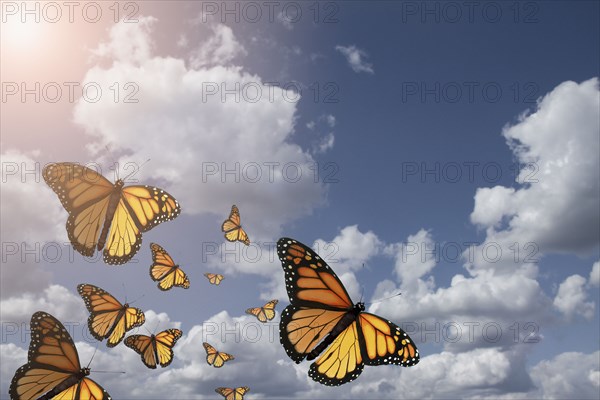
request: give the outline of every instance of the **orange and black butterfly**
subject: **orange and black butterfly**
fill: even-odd
[[[227,400],[243,400],[243,398],[244,394],[248,392],[250,390],[249,388],[244,386],[245,387],[230,388],[220,387],[214,390],[220,394]]]
[[[222,230],[225,234],[225,238],[231,242],[240,241],[246,245],[250,244],[249,238],[244,230],[241,225],[241,220],[239,210],[236,205],[233,205],[231,209],[230,215],[228,219],[223,222],[222,226]]]
[[[224,278],[224,276],[220,274],[209,273],[205,273],[204,276],[208,279],[211,284],[215,285],[219,285]]]
[[[181,287],[187,290],[190,286],[190,282],[186,274],[181,270],[179,265],[175,264],[173,260],[170,256],[159,244],[151,243],[150,247],[152,252],[153,263],[150,268],[150,276],[154,281],[158,281],[158,288],[164,291],[168,290],[175,286]]]
[[[162,367],[168,366],[173,360],[173,348],[177,341],[182,335],[182,331],[178,329],[168,329],[157,334],[149,336],[143,335],[132,335],[127,337],[124,342],[126,346],[131,348],[141,355],[142,362],[149,368],[155,369],[158,363]]]
[[[219,368],[223,366],[225,362],[235,359],[233,355],[226,353],[217,351],[213,346],[206,342],[203,342],[203,345],[207,353],[207,357],[206,359],[208,364],[214,366],[215,368]]]
[[[58,196],[63,206],[69,215],[66,225],[69,240],[75,249],[84,256],[92,257],[96,250],[101,251],[104,247],[103,258],[106,263],[114,265],[126,263],[134,256],[139,249],[142,241],[142,233],[165,221],[173,219],[180,214],[180,207],[176,199],[160,188],[140,185],[124,186],[124,181],[120,179],[113,184],[96,171],[75,163],[65,162],[49,164],[43,170],[44,180]]]
[[[17,370],[12,380],[9,391],[10,398],[14,400],[53,399],[77,400],[81,399],[92,400],[111,400],[109,394],[98,384],[87,377],[90,373],[90,368],[81,368],[78,352],[70,335],[59,321],[51,315],[40,311],[33,314],[31,321],[31,341],[28,354],[28,362]]]
[[[364,312],[364,303],[360,302],[354,305],[342,283],[328,264],[309,248],[296,240],[282,237],[277,244],[277,249],[285,274],[286,287],[291,304],[283,311],[280,323],[280,340],[289,357],[297,363],[305,360],[317,360],[310,365],[309,376],[314,380],[328,386],[340,385],[356,379],[362,371],[365,365],[395,364],[405,366],[413,366],[419,362],[419,353],[414,343],[404,331],[391,322],[376,315]]]
[[[113,347],[120,343],[126,332],[134,328],[142,325],[145,321],[144,313],[140,309],[131,307],[127,304],[122,304],[107,292],[100,288],[89,284],[80,284],[78,287],[78,292],[83,299],[87,308],[90,313],[88,320],[88,326],[91,333],[97,340],[101,341],[106,338],[108,347]]]
[[[271,300],[262,307],[248,308],[245,313],[249,314],[254,315],[259,321],[265,323],[269,320],[273,319],[275,315],[275,307],[279,300]]]

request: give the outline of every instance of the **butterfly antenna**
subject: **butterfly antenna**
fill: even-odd
[[[392,296],[391,296],[371,302],[367,303],[368,304],[372,304],[381,302],[401,295],[401,292],[399,292]]]
[[[97,342],[96,345],[94,352],[89,362],[88,363],[87,368],[89,368],[96,353],[98,349],[98,346],[100,342]]]
[[[95,373],[119,373],[124,374],[127,372],[123,371],[107,371],[97,370],[92,371]]]
[[[150,158],[146,160],[140,165],[136,168],[124,178],[123,179],[124,182],[127,182],[128,178],[132,175],[140,171],[143,166],[151,160]]]
[[[129,305],[133,304],[142,298],[145,297],[145,294],[142,294],[142,295],[129,303],[127,304],[131,304]]]
[[[364,293],[364,289],[365,289],[363,285],[361,291],[360,301],[362,304],[362,301]]]
[[[115,175],[115,183],[119,178],[119,165],[117,161],[115,161],[109,146],[108,144],[104,146],[107,152],[107,155],[110,159],[112,163],[111,165],[114,167]]]

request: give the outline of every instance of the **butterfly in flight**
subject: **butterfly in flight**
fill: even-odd
[[[235,359],[233,355],[226,353],[217,351],[213,346],[206,342],[203,342],[203,345],[207,353],[207,357],[206,359],[208,364],[216,368],[219,368],[223,366],[225,362]]]
[[[51,315],[44,312],[38,311],[31,317],[31,340],[28,353],[28,363],[20,367],[16,372],[12,380],[9,391],[10,398],[14,400],[47,399],[84,400],[111,400],[109,394],[98,384],[87,377],[90,373],[90,369],[81,367],[77,350],[70,335],[61,323]]]
[[[132,335],[127,337],[124,342],[127,347],[131,348],[141,355],[142,362],[150,369],[155,369],[158,363],[162,367],[168,366],[173,360],[173,348],[177,341],[182,335],[182,331],[178,329],[168,329],[157,334],[149,336],[143,335]]]
[[[134,328],[142,325],[145,321],[144,313],[140,309],[131,307],[127,304],[122,304],[107,292],[100,288],[89,284],[80,284],[78,287],[78,292],[83,299],[87,308],[90,313],[88,320],[88,326],[91,333],[97,340],[101,341],[106,338],[108,347],[113,347],[120,343],[126,332]]]
[[[250,390],[249,388],[244,386],[245,387],[230,388],[220,387],[214,390],[220,394],[227,400],[243,400],[243,398],[244,394],[248,392]]]
[[[215,285],[219,285],[224,278],[224,276],[220,274],[209,273],[205,273],[204,276],[208,279],[211,284]]]
[[[241,225],[241,220],[239,210],[236,205],[233,205],[231,209],[230,215],[228,219],[223,222],[222,226],[222,230],[225,234],[226,239],[231,242],[240,241],[246,245],[250,245],[250,240]]]
[[[49,164],[43,170],[44,180],[58,196],[63,206],[69,215],[66,225],[69,240],[75,249],[84,256],[90,257],[104,248],[103,259],[107,264],[116,265],[123,264],[129,261],[139,249],[142,241],[142,232],[146,232],[162,222],[173,219],[180,214],[180,207],[176,199],[160,188],[142,185],[124,186],[124,181],[120,179],[113,184],[96,171],[75,163],[66,162]]]
[[[249,314],[254,315],[259,321],[265,323],[269,320],[273,319],[275,315],[275,307],[279,300],[271,300],[262,307],[248,308],[245,313]]]
[[[328,386],[340,385],[356,379],[362,371],[365,365],[395,364],[407,367],[419,363],[419,353],[414,343],[404,331],[391,322],[376,315],[364,312],[365,308],[364,303],[360,302],[354,305],[342,283],[328,264],[309,248],[296,240],[282,237],[277,244],[278,255],[285,273],[286,288],[291,303],[282,313],[280,324],[280,340],[289,357],[297,363],[305,360],[317,360],[310,365],[309,376],[314,380]]]
[[[153,281],[158,281],[158,288],[163,291],[170,290],[174,285],[186,289],[190,288],[190,282],[186,274],[181,269],[179,265],[175,264],[173,260],[170,256],[159,244],[151,243],[150,247],[152,252],[153,263],[150,268],[150,275]]]

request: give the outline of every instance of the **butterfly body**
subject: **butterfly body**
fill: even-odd
[[[119,179],[114,183],[114,188],[111,193],[108,202],[106,214],[108,215],[104,222],[102,230],[98,239],[97,250],[100,251],[104,248],[109,231],[112,221],[114,215],[120,200],[122,193],[122,189],[124,186],[124,180]]]
[[[90,369],[81,367],[77,350],[70,335],[59,321],[51,315],[41,311],[33,314],[30,325],[31,333],[31,341],[28,353],[28,362],[17,370],[10,384],[9,395],[12,400],[26,400],[58,398],[68,400],[110,400],[111,398],[105,390],[89,377]]]
[[[411,366],[419,363],[419,354],[415,345],[405,332],[390,321],[365,311],[363,302],[353,304],[341,281],[327,263],[309,248],[296,240],[282,237],[277,244],[277,251],[285,273],[286,288],[291,304],[281,313],[280,330],[280,341],[289,357],[297,363],[305,360],[316,360],[310,365],[309,376],[314,380],[327,386],[337,386],[354,380],[361,374],[365,365],[395,364],[405,366]]]

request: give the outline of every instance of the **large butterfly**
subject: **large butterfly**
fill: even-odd
[[[222,226],[222,230],[225,234],[226,239],[231,242],[240,241],[246,245],[250,244],[249,238],[244,230],[241,225],[241,220],[239,210],[236,205],[233,205],[231,209],[230,215],[228,219],[223,222]]]
[[[83,400],[107,400],[111,399],[108,393],[94,381],[87,377],[90,373],[90,368],[81,368],[77,350],[71,337],[62,324],[50,314],[40,311],[33,314],[31,321],[31,340],[28,355],[28,363],[20,367],[16,372],[12,380],[9,391],[10,398],[14,400],[46,399]]]
[[[145,321],[144,313],[140,309],[131,307],[127,304],[122,304],[107,292],[100,288],[89,284],[80,284],[78,287],[78,292],[83,299],[87,308],[90,313],[88,320],[88,326],[90,331],[95,338],[100,341],[106,338],[108,347],[113,347],[120,343],[126,332],[134,328],[142,325]]]
[[[273,319],[275,315],[275,307],[279,300],[271,300],[262,307],[248,308],[245,313],[249,314],[254,315],[259,321],[265,323],[269,320]]]
[[[209,273],[205,273],[204,276],[208,279],[211,284],[215,285],[219,285],[224,278],[224,276],[220,274]]]
[[[173,348],[177,341],[182,335],[182,331],[178,329],[168,329],[156,335],[147,336],[145,335],[132,335],[127,337],[124,342],[126,346],[131,348],[141,355],[142,362],[149,368],[154,369],[158,363],[162,367],[166,367],[173,361]]]
[[[175,286],[181,287],[187,290],[190,286],[190,282],[187,276],[173,260],[170,256],[159,244],[151,243],[150,247],[152,252],[153,263],[150,268],[150,275],[153,280],[158,282],[158,288],[164,291],[168,290]]]
[[[220,387],[216,389],[215,390],[215,391],[223,396],[227,400],[243,400],[243,398],[244,394],[248,392],[250,390],[249,388],[244,386],[245,387],[230,388]]]
[[[392,364],[411,366],[419,363],[419,353],[414,343],[405,332],[393,323],[378,316],[365,312],[364,303],[360,302],[354,305],[342,283],[328,264],[309,248],[301,243],[289,238],[281,238],[277,244],[277,249],[285,274],[286,287],[291,304],[283,310],[280,325],[280,340],[290,358],[298,363],[305,359],[310,360],[317,359],[310,367],[309,375],[313,380],[329,386],[340,385],[356,379],[362,371],[365,364],[370,365]]]
[[[173,219],[179,215],[180,207],[176,199],[160,188],[138,185],[125,187],[123,180],[118,180],[113,184],[96,171],[75,163],[65,162],[49,164],[43,170],[44,180],[58,196],[63,206],[69,214],[66,225],[69,240],[75,249],[84,256],[92,257],[96,250],[101,251],[104,247],[103,258],[106,263],[114,265],[126,263],[134,256],[139,249],[142,241],[142,233],[165,221]]]
[[[207,353],[207,363],[215,367],[215,368],[219,368],[223,366],[225,362],[235,359],[233,355],[226,353],[217,351],[213,346],[206,342],[203,342],[203,345]]]

